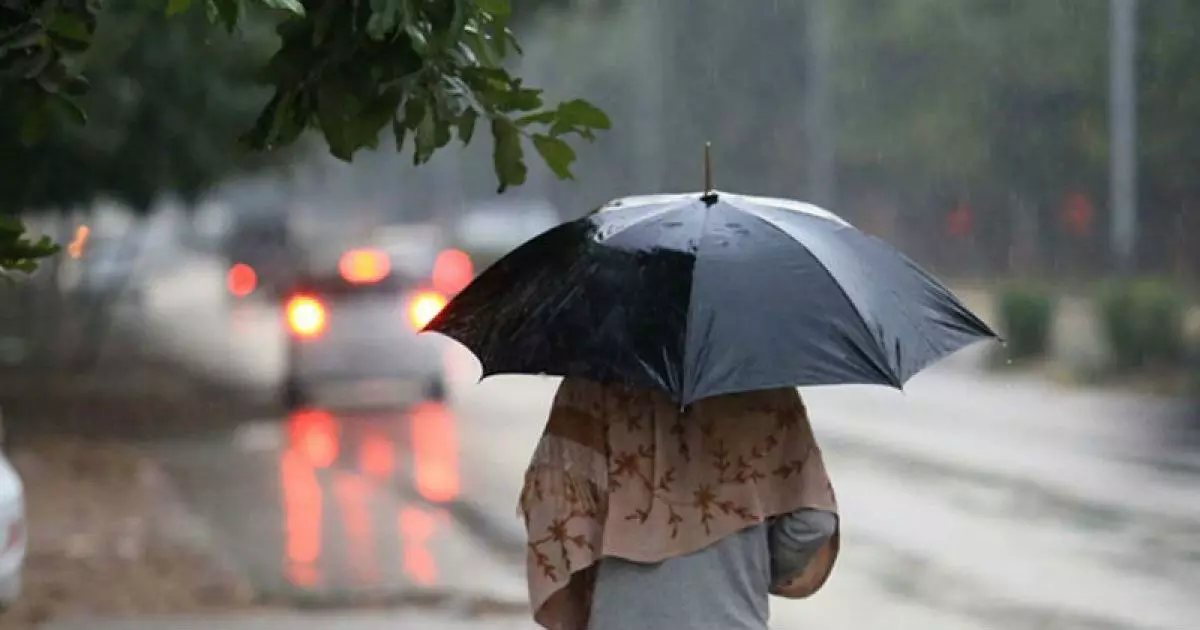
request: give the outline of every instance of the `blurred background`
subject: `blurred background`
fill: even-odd
[[[1190,0],[653,0],[520,0],[514,27],[526,51],[515,70],[554,98],[586,97],[610,114],[614,129],[581,150],[575,181],[559,181],[538,162],[526,185],[497,196],[488,137],[418,167],[387,144],[346,164],[330,157],[319,137],[269,156],[246,156],[233,145],[270,96],[252,78],[277,44],[269,24],[250,18],[234,37],[217,32],[198,11],[168,19],[136,0],[109,0],[89,61],[88,126],[56,130],[33,150],[20,144],[17,125],[0,115],[0,209],[66,246],[27,280],[0,285],[0,393],[6,462],[0,462],[0,525],[7,532],[0,558],[0,628],[172,628],[151,615],[243,615],[271,625],[404,623],[528,627],[516,493],[556,382],[505,376],[480,383],[474,358],[449,341],[414,334],[471,277],[524,240],[621,195],[700,189],[703,142],[712,141],[717,188],[817,202],[896,246],[937,274],[1007,338],[1007,346],[971,348],[914,380],[906,394],[851,387],[805,391],[844,510],[845,538],[839,570],[813,601],[776,603],[774,627],[1184,630],[1200,623],[1200,379],[1200,3]]]

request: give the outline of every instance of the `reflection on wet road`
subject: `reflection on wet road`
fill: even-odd
[[[323,600],[386,598],[440,590],[466,596],[510,600],[522,594],[512,570],[488,559],[487,551],[455,523],[445,506],[460,494],[456,417],[444,406],[426,402],[400,412],[334,412],[320,408],[298,411],[279,421],[250,424],[234,434],[199,443],[161,445],[162,457],[193,506],[207,518],[223,545],[268,593],[293,599]]]
[[[1200,628],[1200,428],[1165,424],[1160,402],[1112,392],[1070,389],[1028,379],[984,376],[955,360],[914,379],[904,394],[877,388],[816,388],[804,391],[839,497],[845,527],[839,567],[822,593],[808,601],[773,601],[773,626],[779,630],[806,628],[961,630],[1195,630]],[[453,409],[422,405],[400,412],[350,414],[316,410],[244,428],[237,435],[163,446],[162,454],[194,506],[214,524],[223,544],[269,591],[328,599],[346,593],[455,589],[521,603],[525,597],[522,557],[497,559],[490,546],[523,549],[514,504],[524,467],[542,428],[556,382],[532,377],[497,377],[476,385],[478,367],[462,352],[448,354]],[[208,311],[191,307],[161,312],[145,326],[168,348],[234,380],[272,386],[278,379],[277,314],[261,306],[230,326]]]

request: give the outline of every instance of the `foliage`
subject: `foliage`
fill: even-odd
[[[22,138],[28,142],[39,140],[52,125],[56,116],[66,116],[83,123],[87,118],[74,99],[87,90],[88,83],[79,73],[78,55],[87,50],[96,29],[100,3],[93,0],[67,0],[60,2],[46,2],[15,0],[0,4],[0,93],[6,103],[15,104],[14,111],[19,117]]]
[[[414,164],[426,163],[436,151],[450,143],[455,131],[462,144],[471,142],[477,123],[487,124],[494,141],[494,169],[499,181],[498,192],[525,182],[527,174],[522,141],[526,136],[557,177],[569,179],[576,152],[563,139],[573,134],[591,141],[596,130],[609,128],[608,118],[588,102],[576,99],[547,108],[540,90],[528,87],[502,67],[510,51],[521,52],[508,25],[508,0],[448,0],[420,3],[397,0],[362,3],[322,0],[313,2],[278,27],[283,46],[267,66],[266,77],[276,92],[246,140],[255,148],[268,149],[293,143],[306,128],[320,128],[334,155],[349,162],[358,149],[376,147],[380,133],[390,126],[399,151],[411,134]]]
[[[527,180],[526,140],[559,178],[570,179],[576,152],[566,140],[572,136],[593,141],[596,131],[611,127],[606,114],[579,98],[552,105],[544,104],[541,90],[531,88],[505,68],[505,62],[521,51],[508,23],[512,12],[508,0],[370,0],[203,0],[166,0],[166,14],[182,18],[203,8],[208,18],[232,34],[244,34],[247,13],[259,5],[274,10],[280,45],[259,76],[274,92],[243,139],[247,147],[272,153],[295,143],[307,129],[320,131],[334,156],[349,162],[360,149],[377,147],[380,134],[390,128],[399,150],[411,141],[415,164],[423,164],[456,136],[464,145],[472,141],[477,125],[485,125],[494,140],[493,165],[500,193]],[[5,9],[0,31],[0,89],[15,95],[4,100],[12,120],[21,120],[19,136],[26,144],[46,139],[46,131],[62,124],[68,113],[81,123],[85,117],[79,99],[86,85],[79,77],[79,56],[91,45],[101,6],[96,0],[54,2],[12,2],[19,9]],[[211,173],[153,178],[186,190],[207,186]],[[128,165],[113,160],[109,172],[130,170]],[[194,123],[196,132],[213,135],[211,130]],[[70,144],[72,131],[65,131],[59,140]],[[0,261],[12,258],[2,249]],[[181,112],[175,119],[188,121]]]
[[[1045,285],[1027,282],[1008,286],[1001,290],[998,296],[998,308],[1002,331],[1005,338],[1008,358],[1017,361],[1044,357],[1050,349],[1056,307],[1053,293]]]
[[[51,255],[59,251],[59,247],[50,241],[49,237],[43,237],[37,240],[33,240],[28,237],[24,226],[20,221],[13,218],[0,215],[0,275],[7,275],[14,271],[26,273],[32,272],[36,267],[36,259]]]
[[[0,157],[7,166],[0,174],[0,212],[10,214],[36,209],[72,208],[100,195],[123,202],[138,211],[148,208],[160,191],[171,190],[189,200],[232,170],[245,170],[266,165],[268,160],[237,148],[232,138],[251,125],[268,94],[255,80],[252,64],[265,62],[272,50],[269,30],[248,26],[238,38],[215,32],[202,14],[166,18],[161,10],[141,7],[141,0],[109,0],[86,57],[92,88],[76,100],[91,117],[84,125],[62,117],[49,120],[33,143],[23,133],[20,103],[0,102]],[[45,114],[47,110],[34,108],[24,113]]]
[[[1174,365],[1183,359],[1186,352],[1184,318],[1187,302],[1179,288],[1164,280],[1149,278],[1112,280],[1103,286],[1097,300],[1098,316],[1116,368],[1125,370],[1151,366]]]

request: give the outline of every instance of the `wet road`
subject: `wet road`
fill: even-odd
[[[211,525],[217,539],[270,597],[322,606],[438,599],[465,599],[502,604],[521,600],[524,586],[513,577],[510,565],[498,559],[484,544],[484,539],[466,530],[452,514],[461,492],[455,419],[449,409],[433,403],[416,405],[399,412],[333,412],[323,409],[302,410],[282,419],[249,424],[230,434],[160,445],[158,453],[187,501]]]
[[[867,628],[1185,630],[1200,627],[1200,437],[1168,422],[1163,403],[1104,392],[1067,391],[1036,381],[981,376],[957,361],[914,380],[907,394],[867,388],[828,388],[805,392],[841,500],[845,531],[840,566],[824,591],[810,602],[776,602],[774,626]],[[337,599],[355,593],[454,593],[518,602],[523,598],[522,566],[509,554],[520,542],[513,504],[525,459],[537,436],[555,383],[547,379],[504,377],[475,385],[473,361],[448,345],[445,359],[455,382],[452,405],[396,405],[377,412],[319,410],[249,423],[231,434],[161,446],[163,455],[196,508],[208,518],[233,555],[251,569],[260,582],[281,592]],[[223,370],[229,378],[270,386],[280,366],[276,315],[263,305],[243,304],[227,312],[214,297],[172,282],[155,290],[146,330],[202,367]],[[191,287],[203,286],[204,271],[197,270]]]

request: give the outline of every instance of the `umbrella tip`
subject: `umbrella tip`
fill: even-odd
[[[717,196],[714,190],[713,181],[711,150],[712,145],[711,141],[706,141],[704,147],[704,158],[703,162],[704,170],[704,187],[702,200],[710,205],[716,201]]]

